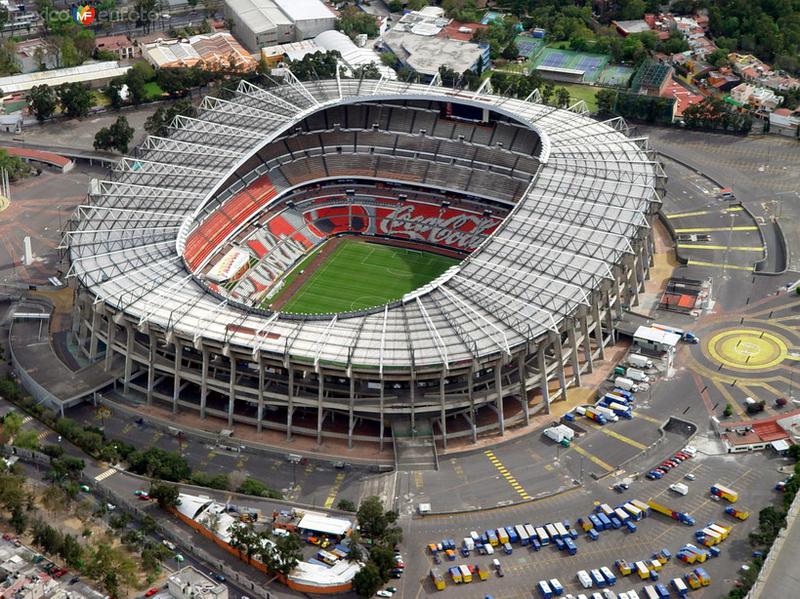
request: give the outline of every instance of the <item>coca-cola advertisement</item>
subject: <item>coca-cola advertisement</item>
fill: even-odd
[[[328,235],[344,232],[348,230],[376,235],[385,235],[413,241],[424,242],[449,247],[463,251],[472,251],[501,223],[500,219],[496,217],[459,209],[415,202],[405,202],[394,207],[374,206],[370,205],[334,206],[311,210],[304,215],[309,224]]]

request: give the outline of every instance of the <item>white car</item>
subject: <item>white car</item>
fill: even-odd
[[[695,457],[697,453],[697,449],[693,446],[690,445],[683,448],[682,452],[687,454],[691,456],[691,457]]]
[[[696,478],[695,474],[689,473],[684,476],[685,480],[694,481]]]
[[[385,590],[381,590],[377,591],[376,596],[386,598],[391,598],[393,594]]]
[[[166,539],[165,538],[162,542],[164,546],[173,551],[176,549],[176,546],[171,542]]]

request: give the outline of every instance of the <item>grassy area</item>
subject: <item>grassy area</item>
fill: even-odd
[[[281,309],[286,312],[307,313],[326,313],[364,309],[397,299],[437,277],[459,260],[430,253],[352,240],[343,240],[336,249]]]
[[[162,89],[161,89],[156,82],[147,82],[144,87],[146,94],[147,100],[154,100],[158,99],[162,97],[164,93]]]
[[[563,87],[569,91],[571,99],[571,104],[578,100],[584,100],[589,110],[593,112],[597,111],[597,105],[595,95],[595,93],[603,88],[578,84],[570,84],[554,82],[555,88]]]
[[[549,47],[559,49],[570,49],[570,42],[567,40],[564,40],[560,41],[555,41],[548,44],[547,43],[547,47]]]

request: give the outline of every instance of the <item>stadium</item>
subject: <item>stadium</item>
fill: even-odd
[[[580,105],[567,110],[491,94],[486,86],[475,93],[394,81],[341,79],[301,83],[288,72],[284,83],[263,88],[244,81],[224,98],[205,97],[196,118],[176,117],[167,138],[152,137],[117,164],[108,180],[92,180],[87,203],[76,212],[66,236],[76,299],[73,328],[83,353],[115,373],[121,392],[170,409],[296,435],[377,443],[410,436],[433,437],[439,444],[500,433],[544,412],[604,356],[604,346],[614,341],[614,322],[629,305],[635,305],[653,259],[651,223],[660,206],[665,176],[645,139],[632,138],[622,119],[597,122]]]

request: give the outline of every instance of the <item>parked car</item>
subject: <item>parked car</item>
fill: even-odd
[[[378,590],[376,594],[377,597],[388,598],[392,597],[392,594],[385,590]]]
[[[154,587],[152,588],[151,588],[145,593],[145,597],[151,597],[157,593],[158,593],[158,588]]]
[[[691,473],[687,473],[684,477],[686,480],[693,481],[696,479],[696,475],[695,475]]]
[[[176,549],[176,546],[170,541],[166,539],[162,540],[162,544],[170,550],[173,551]]]
[[[217,582],[224,583],[226,579],[223,575],[216,573],[212,575],[213,577]]]

